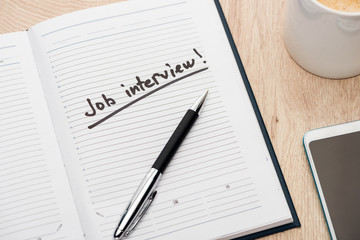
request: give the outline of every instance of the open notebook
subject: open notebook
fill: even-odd
[[[245,74],[218,3],[210,0],[134,0],[75,12],[42,22],[27,31],[0,35],[0,90],[1,94],[0,141],[0,239],[13,240],[25,239],[48,240],[69,239],[110,240],[121,215],[137,186],[156,158],[188,108],[208,88],[209,94],[200,116],[161,179],[156,198],[145,216],[128,239],[226,239],[242,236],[255,237],[298,226],[299,222]]]

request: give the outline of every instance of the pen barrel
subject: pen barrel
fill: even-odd
[[[118,240],[123,238],[123,236],[127,236],[135,227],[142,217],[146,212],[156,194],[155,189],[162,175],[157,169],[151,168],[138,187],[130,201],[125,211],[122,216],[117,228],[116,229],[114,235],[114,239]]]
[[[152,168],[158,169],[162,174],[166,168],[179,147],[190,130],[192,126],[198,117],[198,113],[190,109],[189,109],[172,135],[156,160],[153,165]]]

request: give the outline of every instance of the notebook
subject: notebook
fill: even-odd
[[[65,239],[110,240],[124,210],[133,193],[187,110],[206,89],[209,94],[198,119],[165,172],[159,184],[157,196],[141,222],[127,239],[249,239],[300,226],[299,221],[251,89],[218,1],[204,0],[132,0],[75,12],[42,22],[25,31],[0,35],[0,89],[1,94],[0,139],[0,239],[53,240]]]

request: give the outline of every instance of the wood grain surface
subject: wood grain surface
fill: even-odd
[[[282,30],[286,0],[267,1],[261,0],[221,0],[222,6],[242,60],[280,164],[302,225],[301,228],[294,229],[263,238],[271,240],[290,239],[330,239],[310,170],[302,144],[302,138],[305,132],[311,129],[360,119],[360,76],[353,78],[341,80],[331,80],[318,77],[307,72],[298,66],[289,56],[283,43]],[[59,0],[0,0],[0,34],[24,30],[43,20],[80,9],[116,2],[116,0],[75,0],[71,1]]]

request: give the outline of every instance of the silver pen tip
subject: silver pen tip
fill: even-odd
[[[125,235],[125,231],[119,230],[121,229],[116,229],[115,233],[114,234],[114,238],[115,240],[119,240],[123,238]]]
[[[208,90],[206,90],[206,92],[202,94],[192,106],[193,107],[189,108],[197,113],[199,113],[200,110],[207,96],[208,92]]]

